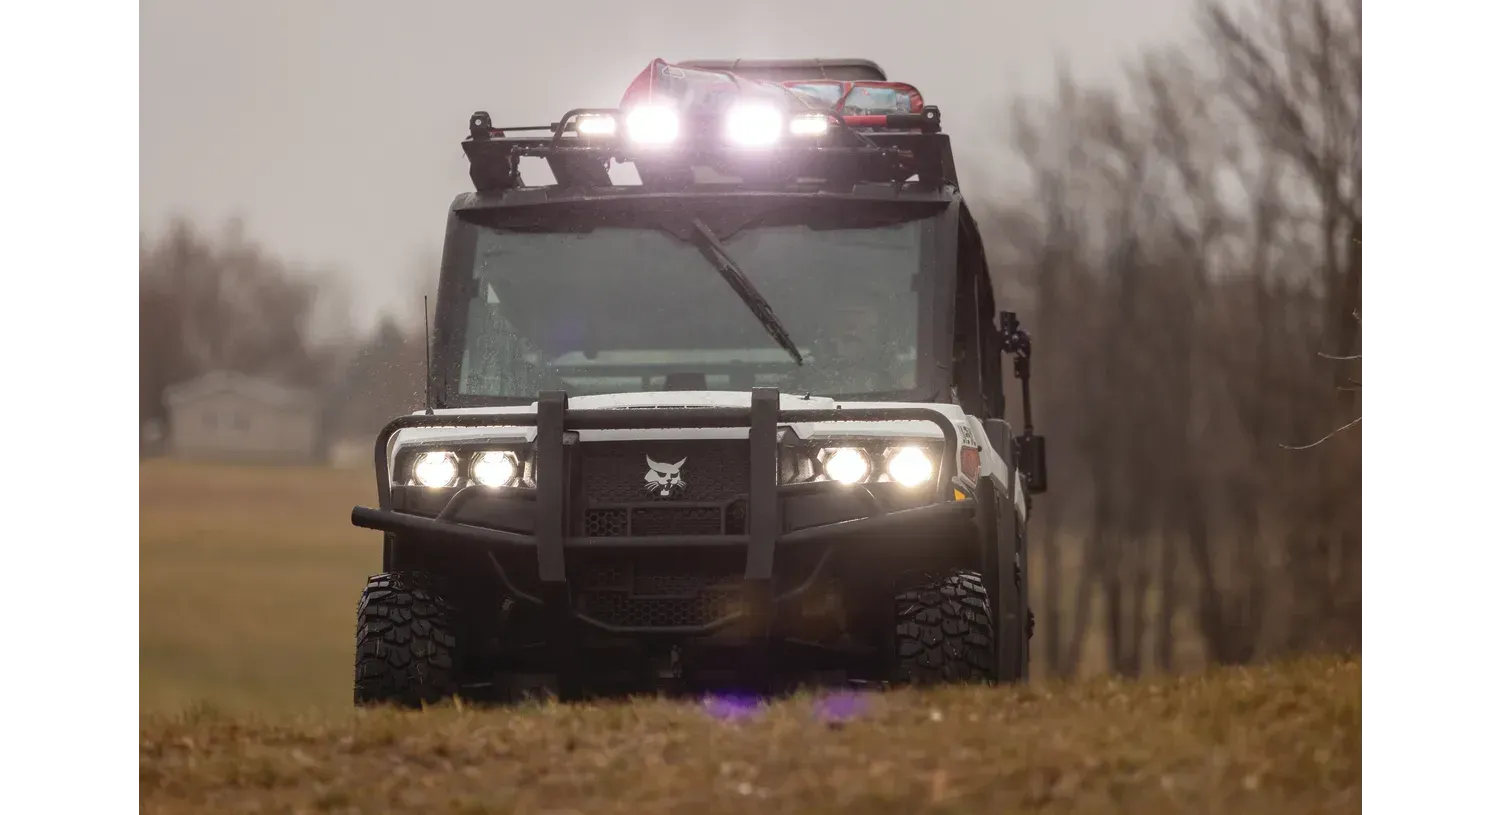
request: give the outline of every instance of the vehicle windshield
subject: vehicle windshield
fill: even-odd
[[[763,298],[804,360],[800,366],[720,271],[694,232],[694,213],[647,218],[601,220],[588,229],[512,228],[466,225],[473,238],[472,275],[453,340],[459,353],[456,404],[534,398],[539,391],[559,389],[575,395],[672,390],[739,390],[772,385],[786,392],[846,397],[897,397],[922,388],[923,314],[929,301],[934,218],[817,217],[763,217],[735,228],[713,225],[713,236],[759,297]]]

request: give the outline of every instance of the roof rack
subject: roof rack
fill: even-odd
[[[621,131],[624,113],[618,109],[573,109],[549,125],[495,127],[488,112],[478,111],[469,119],[469,136],[461,144],[470,164],[470,176],[477,192],[497,192],[525,186],[520,173],[520,157],[534,157],[546,160],[559,187],[613,187],[608,171],[611,162],[634,164],[643,186],[678,189],[693,185],[697,167],[754,186],[801,184],[845,186],[863,182],[905,183],[914,177],[921,184],[957,184],[949,137],[940,131],[940,111],[930,105],[921,113],[859,118],[857,127],[837,113],[827,113],[827,131],[815,137],[791,137],[767,148],[743,148],[717,138],[722,117],[702,116],[685,123],[679,141],[667,147],[635,145]],[[610,119],[615,125],[599,124]]]
[[[560,188],[613,187],[608,172],[611,162],[633,163],[645,188],[682,189],[698,183],[703,170],[741,185],[846,187],[859,183],[957,184],[949,138],[941,132],[941,111],[925,102],[914,85],[883,80],[818,78],[775,81],[742,77],[732,72],[655,59],[631,81],[619,108],[577,108],[548,125],[496,127],[485,110],[472,114],[464,146],[477,192],[502,191],[524,186],[520,173],[520,157],[546,159]],[[789,61],[760,61],[785,67]]]

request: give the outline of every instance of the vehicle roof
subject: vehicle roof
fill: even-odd
[[[883,81],[887,79],[885,71],[872,60],[860,58],[808,58],[804,59],[713,59],[680,61],[675,63],[684,67],[708,70],[728,71],[748,78],[781,81],[805,79],[875,80]]]

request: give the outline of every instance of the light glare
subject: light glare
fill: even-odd
[[[446,487],[454,482],[458,474],[457,461],[451,453],[443,452],[425,452],[418,456],[413,466],[413,478],[416,483],[425,487]]]
[[[617,122],[613,116],[601,115],[582,115],[577,118],[575,122],[576,131],[581,135],[613,136],[617,130]]]
[[[760,104],[747,104],[737,106],[731,109],[726,116],[726,135],[730,141],[743,146],[763,146],[775,143],[780,137],[784,127],[782,114],[772,106]]]
[[[671,143],[677,139],[680,125],[679,118],[674,110],[661,106],[647,105],[633,109],[627,116],[626,125],[630,139],[638,144],[649,145],[659,145]]]
[[[796,136],[817,136],[827,134],[829,127],[829,121],[827,116],[815,114],[816,115],[800,115],[792,118],[789,127],[790,132]]]
[[[847,485],[864,481],[869,475],[871,468],[869,458],[861,451],[854,448],[838,448],[830,453],[824,463],[824,473],[833,480]]]
[[[933,464],[926,452],[916,447],[906,447],[895,454],[888,463],[888,472],[893,480],[905,487],[913,487],[931,480],[933,473]]]
[[[481,454],[476,458],[472,467],[472,474],[475,482],[482,486],[493,487],[509,485],[516,476],[518,469],[517,462],[513,454],[507,452],[489,451]]]

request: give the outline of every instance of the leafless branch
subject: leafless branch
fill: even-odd
[[[1299,446],[1279,445],[1284,449],[1295,451],[1307,450],[1317,446],[1327,441],[1337,434],[1346,430],[1359,423],[1362,417],[1356,417],[1355,419],[1341,427],[1331,432],[1320,439],[1308,445]]]
[[[1318,356],[1325,359],[1337,361],[1347,361],[1360,360],[1363,356],[1360,354],[1345,356],[1332,355],[1322,352],[1318,352]]]

